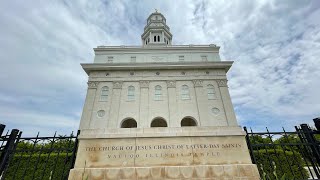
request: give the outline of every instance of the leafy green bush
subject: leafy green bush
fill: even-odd
[[[308,172],[303,167],[303,160],[300,154],[296,152],[294,153],[291,151],[285,151],[278,149],[273,150],[270,149],[266,150],[260,150],[254,151],[254,154],[256,158],[258,168],[262,177],[267,177],[267,179],[276,179],[275,173],[278,177],[283,177],[284,173],[286,178],[287,179],[298,179],[302,180],[304,179],[308,179]]]
[[[41,154],[32,154],[31,156],[24,154],[16,154],[10,162],[9,166],[5,174],[5,179],[15,180],[18,179],[23,179],[27,180],[36,179],[66,179],[61,177],[67,177],[68,175],[72,157],[71,159],[72,154],[68,152],[68,156],[66,153],[59,153],[61,154],[56,153],[46,154]]]

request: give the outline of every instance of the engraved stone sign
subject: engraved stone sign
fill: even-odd
[[[214,165],[230,163],[237,163],[246,164],[251,162],[244,139],[241,137],[170,137],[166,138],[132,138],[108,139],[82,140],[82,142],[79,146],[78,154],[82,154],[77,159],[75,167],[83,167],[84,163],[86,162],[87,167],[95,168],[102,167],[121,167],[144,166],[157,166],[170,165],[179,166],[203,164],[210,165]]]

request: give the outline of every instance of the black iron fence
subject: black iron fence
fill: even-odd
[[[261,178],[266,179],[320,179],[320,131],[320,119],[314,119],[317,129],[310,128],[306,123],[295,127],[295,131],[289,132],[283,130],[279,132],[270,132],[267,127],[265,132],[253,132],[252,129],[248,130],[245,126],[244,129],[246,132],[246,139],[252,161],[258,167]]]
[[[14,180],[19,179],[58,179],[68,179],[69,171],[74,165],[78,143],[77,137],[79,134],[79,130],[75,136],[72,132],[69,136],[63,136],[55,134],[51,137],[40,137],[39,134],[35,137],[22,137],[22,131],[15,129],[5,132],[5,125],[0,124],[0,179],[10,179]]]

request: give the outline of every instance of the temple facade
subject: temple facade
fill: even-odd
[[[238,126],[228,89],[226,74],[231,66],[233,61],[221,61],[219,54],[219,47],[214,44],[204,45],[173,45],[170,29],[166,23],[166,19],[160,12],[154,12],[148,18],[141,37],[142,46],[99,46],[94,49],[95,55],[93,63],[81,65],[89,77],[87,94],[81,120],[80,129],[148,128],[153,127],[211,126]]]

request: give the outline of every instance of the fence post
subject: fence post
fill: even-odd
[[[6,126],[4,124],[0,124],[0,137],[1,137],[4,130]]]
[[[256,164],[256,160],[253,153],[253,148],[252,148],[250,140],[247,129],[248,128],[244,127],[244,131],[246,132],[246,137],[245,135],[247,145],[249,150],[249,153],[251,157],[251,159],[254,164]]]
[[[316,128],[317,128],[318,131],[320,131],[320,118],[314,118],[313,120]]]
[[[314,157],[316,161],[317,164],[320,165],[320,155],[319,148],[316,141],[312,131],[307,124],[302,124],[300,125],[305,138],[308,144],[311,144],[307,146],[311,147],[310,148],[312,153],[312,156],[310,157]],[[320,172],[318,172],[317,168],[314,168],[314,170],[318,178],[320,178]]]
[[[15,143],[15,141],[19,132],[19,130],[17,129],[12,129],[12,130],[9,137],[7,142],[3,150],[3,153],[1,154],[0,161],[0,175],[2,174],[5,169],[6,165],[7,165],[7,160],[9,159],[11,151],[13,150]]]
[[[74,166],[76,158],[76,154],[78,149],[78,145],[79,141],[78,138],[80,134],[80,129],[79,131],[78,129],[76,138],[75,142],[72,156],[70,169],[74,168]]]

